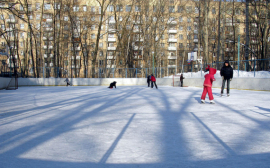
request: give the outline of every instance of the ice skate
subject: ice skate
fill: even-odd
[[[215,104],[214,100],[210,100],[210,104]]]
[[[201,104],[205,104],[205,100],[202,99],[201,102]]]
[[[228,93],[227,96],[228,97],[231,95]]]
[[[222,98],[223,94],[222,92],[220,96],[221,96]]]

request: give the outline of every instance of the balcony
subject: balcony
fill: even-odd
[[[168,59],[177,59],[177,57],[175,56],[168,56]]]
[[[169,37],[168,42],[171,42],[176,43],[177,41],[178,40],[174,38],[170,38]]]
[[[116,47],[108,47],[107,50],[116,50]]]
[[[46,40],[47,40],[47,37],[44,37],[41,39]]]
[[[138,41],[143,42],[144,40],[142,37],[141,39],[137,38],[136,37],[135,41],[140,42]]]
[[[81,56],[76,56],[76,59],[79,60],[81,59]]]
[[[50,63],[50,67],[53,67],[53,63]]]
[[[171,51],[176,51],[176,47],[168,47],[168,50]]]
[[[54,20],[50,19],[46,19],[46,22],[52,22]]]
[[[116,38],[108,38],[108,42],[116,42]]]
[[[47,45],[44,45],[43,48],[46,49],[47,49]]]
[[[47,58],[47,54],[44,54],[44,58]]]
[[[53,54],[50,54],[50,58],[53,58],[54,57]]]
[[[194,33],[197,34],[198,34],[198,30],[194,30]]]
[[[177,24],[177,21],[168,21],[167,24]]]
[[[6,19],[6,22],[9,23],[15,23],[16,21],[16,19]]]
[[[143,50],[143,47],[141,46],[142,47],[136,46],[135,47],[134,45],[133,50]]]
[[[115,24],[116,23],[115,20],[109,20],[109,24]]]
[[[109,29],[108,31],[111,33],[114,33],[118,30],[114,29]]]
[[[44,27],[44,31],[53,31],[53,28],[46,27],[45,29]]]
[[[77,51],[80,51],[82,49],[79,47],[75,47],[76,52]]]
[[[168,65],[168,68],[176,68],[176,65]]]
[[[107,59],[114,59],[114,56],[107,56]]]
[[[134,29],[133,32],[136,33],[140,32],[140,30],[138,29]]]
[[[49,49],[53,49],[53,46],[51,45],[50,44]]]
[[[107,65],[107,68],[115,68],[117,66],[113,65]]]
[[[198,39],[194,39],[194,43],[198,43]]]
[[[176,29],[175,29],[168,30],[168,33],[171,33],[176,34],[177,32],[177,30]]]
[[[142,59],[142,55],[137,55],[139,56],[134,56],[134,59]]]

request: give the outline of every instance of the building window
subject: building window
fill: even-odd
[[[199,8],[197,7],[195,7],[195,13],[198,14],[199,12]]]
[[[91,19],[91,21],[95,21],[95,16],[92,16]]]
[[[91,34],[91,39],[95,39],[95,34]]]
[[[30,15],[28,16],[30,20],[33,20],[33,15]]]
[[[40,10],[40,3],[36,3],[36,10]]]
[[[179,31],[182,31],[183,30],[183,26],[179,26]]]
[[[126,5],[126,12],[130,12],[131,10],[131,5]]]
[[[122,12],[123,10],[123,6],[121,5],[117,5],[116,10],[118,12]]]
[[[73,9],[74,12],[78,12],[79,10],[79,6],[74,6]]]
[[[20,29],[24,29],[24,24],[20,24]]]
[[[44,6],[44,10],[50,10],[51,9],[51,5],[47,3],[45,3]]]
[[[101,41],[99,44],[100,49],[101,48],[103,48],[103,43]]]
[[[95,25],[92,25],[91,28],[91,30],[95,30]]]
[[[83,11],[86,12],[87,10],[87,6],[83,6]]]
[[[184,8],[182,6],[178,6],[178,13],[182,13]]]
[[[179,37],[180,40],[183,40],[183,34],[180,34]]]
[[[107,11],[112,12],[114,11],[114,6],[113,5],[109,5],[107,9]]]
[[[191,31],[191,26],[187,26],[187,31]]]
[[[169,6],[169,13],[174,13],[175,11],[175,7],[173,6]]]
[[[183,18],[181,17],[179,17],[179,22],[183,22]]]
[[[21,5],[20,4],[19,10],[22,11],[24,10],[24,7]]]
[[[191,22],[191,18],[187,18],[187,22],[190,23]]]
[[[68,16],[64,16],[64,21],[68,21],[68,19],[69,21]]]
[[[36,16],[36,20],[40,20],[41,16],[42,15],[38,14]]]
[[[93,12],[95,12],[95,7],[93,6],[91,6],[91,12],[95,13]]]
[[[141,6],[136,5],[135,7],[135,11],[138,12],[142,11],[141,10]]]
[[[192,6],[187,6],[186,9],[187,14],[188,13],[192,13]]]
[[[216,9],[214,8],[212,8],[212,14],[216,14]]]

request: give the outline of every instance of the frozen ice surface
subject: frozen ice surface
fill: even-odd
[[[202,88],[159,87],[159,89],[152,89],[142,86],[117,87],[117,89],[110,89],[102,86],[98,87],[21,87],[15,91],[0,90],[0,168],[89,168],[104,167],[116,168],[147,167],[174,168],[192,167],[209,168],[215,167],[224,168],[270,168],[270,92],[254,91],[231,90],[231,97],[219,97],[220,89],[213,89],[216,105],[210,105],[208,99],[205,104],[199,104]]]

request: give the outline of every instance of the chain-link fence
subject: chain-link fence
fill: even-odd
[[[79,68],[59,67],[40,67],[36,68],[30,67],[20,67],[14,68],[13,66],[3,65],[0,66],[1,72],[0,76],[11,76],[14,72],[15,68],[19,77],[24,77],[28,78],[31,77],[48,78],[52,77],[57,78],[110,78],[145,78],[149,75],[154,74],[157,78],[161,78],[179,74],[184,73],[188,73],[192,72],[191,77],[197,72],[202,75],[197,75],[197,77],[203,77],[204,74],[202,73],[208,65],[219,70],[223,67],[224,62],[213,63],[205,64],[199,64],[196,62],[191,62],[190,64],[177,66],[178,65],[169,65],[168,67],[134,68],[88,68]],[[245,71],[254,74],[254,78],[260,71],[270,71],[270,59],[257,60],[253,59],[255,60],[231,61],[230,63],[234,70]]]

